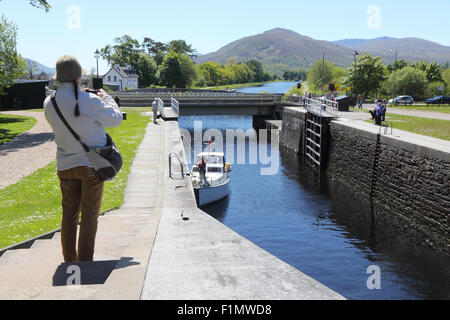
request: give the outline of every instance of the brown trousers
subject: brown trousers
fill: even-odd
[[[93,168],[85,167],[78,167],[64,171],[59,171],[58,174],[62,196],[62,210],[63,208],[61,231],[61,241],[63,254],[65,262],[84,261],[93,261],[96,234],[97,232],[98,219],[100,212],[103,193],[104,183],[100,181],[96,172]],[[80,232],[78,239],[78,253],[76,247],[77,229],[80,213],[81,212]]]

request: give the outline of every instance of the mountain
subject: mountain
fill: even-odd
[[[393,38],[387,37],[379,37],[381,38],[369,39],[346,39],[335,41],[332,42],[332,43],[346,47],[352,49],[358,49],[363,45],[370,42],[376,41],[380,41],[392,39]]]
[[[400,39],[388,37],[384,37],[373,39],[347,39],[331,42],[313,39],[290,30],[280,28],[276,28],[260,34],[239,39],[214,52],[197,57],[198,64],[210,61],[225,63],[231,58],[244,62],[250,59],[256,59],[262,62],[266,71],[273,73],[279,73],[283,70],[298,68],[310,68],[315,61],[322,59],[323,52],[325,52],[325,59],[340,67],[349,67],[354,60],[354,52],[356,49],[360,53],[368,53],[374,56],[379,56],[389,62],[395,61],[395,52],[389,50],[397,50],[399,59],[410,61],[426,60],[444,63],[450,60],[450,47],[441,45],[437,43],[417,38],[406,38]]]
[[[197,62],[198,64],[209,61],[214,61],[222,63],[226,63],[228,59],[233,58],[243,62],[252,59],[257,59],[263,62],[266,70],[271,71],[269,67],[275,67],[279,72],[280,68],[288,69],[304,67],[311,67],[314,62],[322,58],[323,52],[326,53],[325,59],[339,66],[346,66],[350,65],[353,59],[354,50],[325,41],[316,40],[299,34],[291,30],[276,28],[257,35],[247,37],[233,42],[227,45],[215,52],[198,57]]]
[[[44,65],[34,60],[25,58],[27,64],[32,63],[36,63],[38,71],[34,71],[33,74],[39,74],[43,72],[44,72],[49,75],[53,75],[56,74],[56,68],[51,68]]]
[[[366,52],[375,56],[379,56],[389,62],[395,61],[395,50],[398,52],[398,59],[402,59],[409,61],[427,60],[429,62],[445,63],[450,60],[450,47],[426,40],[418,38],[396,38],[385,37],[368,40],[350,39],[336,41],[333,43],[342,45],[362,52]]]

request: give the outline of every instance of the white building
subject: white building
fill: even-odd
[[[122,67],[118,65],[114,65],[103,77],[103,85],[107,86],[113,90],[119,90],[121,91],[126,89],[124,88],[131,89],[138,89],[138,76],[135,70],[131,69],[131,65],[127,65],[126,67]]]

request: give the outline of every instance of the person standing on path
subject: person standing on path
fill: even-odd
[[[152,104],[153,118],[153,123],[156,124],[157,124],[158,112],[158,103],[155,98]]]
[[[44,110],[45,116],[53,130],[57,147],[57,167],[62,197],[61,245],[65,262],[84,261],[93,261],[96,234],[102,200],[104,184],[99,178],[80,143],[76,140],[59,117],[51,100],[51,95],[44,102]],[[56,64],[56,80],[61,83],[55,94],[57,104],[63,116],[80,137],[82,142],[91,148],[106,147],[107,141],[105,127],[115,127],[121,124],[123,119],[120,109],[112,97],[107,94],[104,90],[100,89],[97,95],[80,90],[82,68],[77,59],[69,54],[59,58]],[[78,251],[76,245],[77,229],[80,213],[81,219],[78,243]]]

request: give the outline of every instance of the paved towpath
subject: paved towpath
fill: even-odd
[[[54,136],[51,128],[46,120],[43,112],[19,111],[7,111],[0,114],[11,115],[16,115],[36,118],[37,122],[33,128],[26,132],[16,137],[12,140],[0,146],[0,177],[0,189],[4,188],[15,183],[39,169],[53,162],[56,158],[56,145],[54,142]]]

